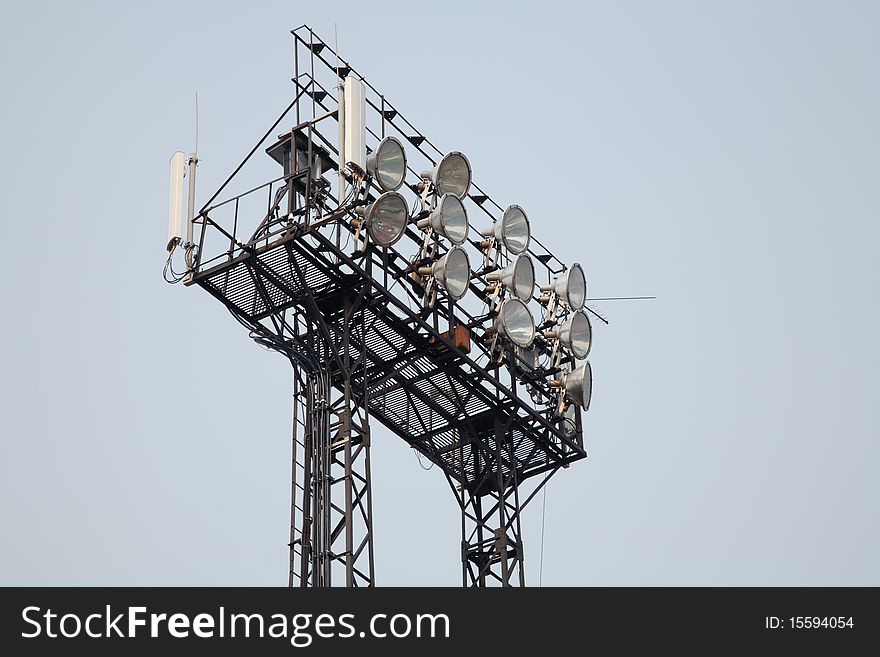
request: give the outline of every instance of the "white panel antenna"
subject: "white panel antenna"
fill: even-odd
[[[366,116],[365,87],[363,82],[350,74],[345,78],[344,87],[344,146],[345,164],[355,173],[363,177],[366,171]]]
[[[183,195],[185,157],[183,151],[176,151],[170,160],[170,182],[168,228],[168,240],[166,246],[167,251],[171,252],[181,240],[182,234],[181,226],[183,209]]]

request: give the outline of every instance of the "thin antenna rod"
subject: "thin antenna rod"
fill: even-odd
[[[193,241],[195,206],[196,176],[196,169],[198,162],[198,93],[196,90],[195,95],[195,147],[187,162],[188,166],[189,183],[188,198],[185,262],[189,270],[193,270],[193,250],[194,246]]]
[[[337,25],[334,21],[334,35],[335,45],[336,67],[336,71],[337,77],[339,74],[339,45],[338,40]]]
[[[546,518],[546,499],[547,487],[546,482],[543,488],[542,517],[541,530],[540,566],[539,567],[539,588],[542,587],[543,575],[544,549],[545,520]]]
[[[198,153],[199,129],[199,110],[198,97],[198,93],[196,90],[195,95],[195,147],[194,151],[197,156]]]
[[[338,152],[339,156],[338,173],[338,204],[340,208],[344,205],[345,193],[345,182],[344,167],[346,159],[345,146],[345,109],[344,82],[339,75],[339,55],[338,36],[336,23],[334,21],[334,37],[335,43],[336,65],[338,108],[337,114],[339,131],[338,132]]]
[[[587,301],[605,301],[628,300],[652,300],[657,298],[654,296],[636,296],[632,297],[613,297],[591,298],[587,299]]]
[[[587,307],[586,310],[592,314],[600,320],[607,325],[611,324],[608,320],[591,308]]]
[[[608,301],[631,300],[653,300],[657,298],[654,296],[635,296],[633,297],[601,297],[588,299],[586,300],[592,302],[599,301]],[[611,323],[604,317],[591,308],[587,307],[586,310],[607,325]]]

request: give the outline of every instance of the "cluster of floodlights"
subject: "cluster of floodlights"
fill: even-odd
[[[421,210],[415,224],[424,233],[423,254],[431,263],[418,268],[419,275],[441,287],[452,300],[457,301],[465,297],[473,274],[467,252],[462,247],[468,240],[469,223],[463,200],[471,186],[472,170],[467,157],[459,152],[449,152],[429,171],[423,171],[417,189],[421,195]],[[480,247],[487,256],[492,249],[505,251],[512,260],[507,267],[493,271],[486,276],[491,290],[496,291],[495,318],[489,333],[493,336],[501,336],[520,349],[527,349],[533,344],[537,331],[533,316],[527,305],[533,298],[535,287],[535,268],[527,252],[530,241],[530,229],[527,214],[519,205],[510,205],[492,226],[481,232]],[[404,183],[407,170],[406,154],[402,143],[394,137],[385,137],[366,159],[366,174],[383,191],[372,203],[359,209],[370,240],[381,247],[390,247],[399,241],[412,221],[407,201],[398,190]],[[541,286],[538,301],[547,307],[551,329],[542,334],[553,346],[553,354],[558,354],[560,345],[577,360],[584,360],[590,352],[592,340],[591,323],[583,309],[586,301],[586,279],[580,265],[574,264],[549,285]],[[550,386],[564,390],[565,394],[560,397],[559,414],[564,410],[563,397],[588,410],[591,396],[591,365],[587,362],[579,367],[569,369],[560,380],[549,381]],[[432,234],[444,238],[452,244],[442,255],[430,246]]]

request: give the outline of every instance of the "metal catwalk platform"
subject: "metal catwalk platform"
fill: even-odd
[[[468,488],[495,480],[487,477],[500,464],[503,475],[523,479],[563,466],[586,456],[578,435],[569,436],[521,400],[515,390],[501,383],[497,374],[478,365],[452,341],[449,331],[439,330],[368,274],[364,266],[383,264],[345,254],[317,228],[304,231],[295,229],[230,260],[198,273],[192,280],[246,319],[255,322],[289,309],[319,314],[323,322],[300,333],[291,334],[287,343],[291,351],[311,351],[314,344],[343,344],[339,318],[346,300],[362,299],[351,324],[364,327],[364,333],[352,332],[348,339],[351,354],[363,354],[366,364],[351,390],[376,419]],[[340,371],[338,354],[330,354],[331,373]],[[499,443],[496,437],[500,423],[506,437]],[[334,385],[341,385],[341,377],[334,376]],[[329,342],[320,328],[331,332]]]

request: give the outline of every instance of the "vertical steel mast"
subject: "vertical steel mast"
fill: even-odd
[[[488,450],[485,454],[485,474],[467,487],[461,490],[460,503],[462,510],[462,540],[463,586],[485,587],[494,581],[502,586],[525,585],[524,555],[521,537],[519,488],[515,471],[504,472],[503,461],[512,461],[513,442],[509,424],[499,419],[495,422],[494,454]]]
[[[374,566],[370,472],[370,437],[366,387],[352,382],[364,370],[365,352],[353,347],[350,337],[353,333],[363,334],[365,328],[356,311],[364,299],[370,282],[363,280],[361,293],[342,294],[337,322],[331,331],[309,291],[306,306],[315,313],[302,315],[298,320],[311,325],[302,333],[313,338],[307,349],[293,358],[294,372],[289,586],[318,587],[341,585],[349,587],[374,585]]]

